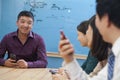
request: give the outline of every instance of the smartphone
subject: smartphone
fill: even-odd
[[[14,60],[16,60],[16,55],[14,54],[10,54],[10,58]]]
[[[61,39],[67,39],[63,31],[61,29],[60,34],[64,37]]]
[[[59,70],[54,70],[52,69],[48,71],[52,74],[56,74],[58,71]]]

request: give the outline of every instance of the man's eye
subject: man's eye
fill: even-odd
[[[25,21],[21,21],[21,23],[25,23]]]
[[[29,22],[27,23],[30,25],[33,23]]]

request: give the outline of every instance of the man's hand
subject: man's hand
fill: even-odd
[[[4,66],[9,67],[16,67],[17,65],[16,60],[10,59],[10,58],[6,60],[4,64]]]
[[[17,61],[17,64],[19,68],[28,68],[28,65],[26,61],[22,59],[21,59]]]

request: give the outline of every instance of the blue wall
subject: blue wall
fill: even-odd
[[[2,8],[1,9],[2,5],[1,2],[2,4],[2,0],[0,0],[0,33],[1,31],[1,10]]]
[[[69,38],[75,49],[75,53],[88,55],[87,54],[88,52],[88,48],[84,48],[81,46],[80,45],[79,41],[77,41],[77,35],[76,28],[79,23],[90,18],[95,12],[95,0],[57,0],[0,0],[0,40],[2,39],[4,35],[17,29],[16,23],[16,19],[18,14],[21,10],[28,10],[32,11],[35,17],[35,23],[33,29],[33,31],[39,34],[44,38],[47,50],[47,51],[54,52],[58,52],[58,46],[60,34],[59,32],[61,28],[65,33],[65,35]],[[47,66],[52,67],[58,67],[61,65],[62,59],[57,58],[53,58],[49,57],[48,59],[49,65]],[[53,65],[50,64],[52,63],[56,63],[58,64]],[[81,63],[84,61],[80,60],[78,61]],[[58,63],[57,62],[55,61],[58,61]]]
[[[1,26],[0,39],[7,33],[11,32],[12,31],[16,30],[17,26],[16,28],[16,21],[17,15],[19,11],[23,10],[24,4],[23,5],[24,0],[19,0],[21,1],[15,0],[2,0],[2,6],[1,13],[2,11],[2,15],[1,19],[2,17]]]
[[[35,19],[35,23],[33,28],[33,32],[34,31],[39,34],[44,38],[46,45],[47,51],[54,52],[58,52],[59,35],[60,37],[59,31],[60,29],[64,29],[63,30],[68,38],[69,38],[72,44],[74,45],[75,49],[75,53],[83,54],[87,54],[88,50],[88,48],[85,48],[81,47],[79,41],[77,41],[77,38],[76,27],[80,22],[89,18],[95,13],[95,0],[70,0],[49,0],[1,0],[2,2],[2,10],[1,8],[2,15],[2,19],[1,24],[2,24],[0,28],[0,39],[7,33],[12,32],[10,31],[15,31],[17,27],[16,26],[16,18],[18,13],[22,10],[30,10],[34,13]]]

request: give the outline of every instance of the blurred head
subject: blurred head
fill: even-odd
[[[87,45],[86,32],[88,28],[88,23],[90,22],[86,21],[84,21],[77,26],[78,39],[80,42],[82,46],[87,46]]]
[[[111,29],[111,25],[115,27],[113,28],[120,29],[120,0],[96,0],[97,3],[96,8],[97,15],[96,18],[96,23],[97,27],[101,34],[104,40],[111,43],[110,35],[111,37],[112,35],[111,36],[110,34],[113,29],[112,27]]]
[[[91,50],[93,56],[94,56],[100,61],[101,61],[105,59],[107,59],[108,55],[108,49],[110,45],[109,43],[105,42],[102,38],[102,37],[97,28],[95,24],[95,16],[93,16],[90,21],[88,30],[87,31],[86,35],[88,40],[88,44]]]
[[[18,15],[17,22],[16,23],[18,27],[18,32],[21,34],[29,34],[29,33],[32,28],[34,20],[34,18],[33,14],[29,11],[21,11]]]

